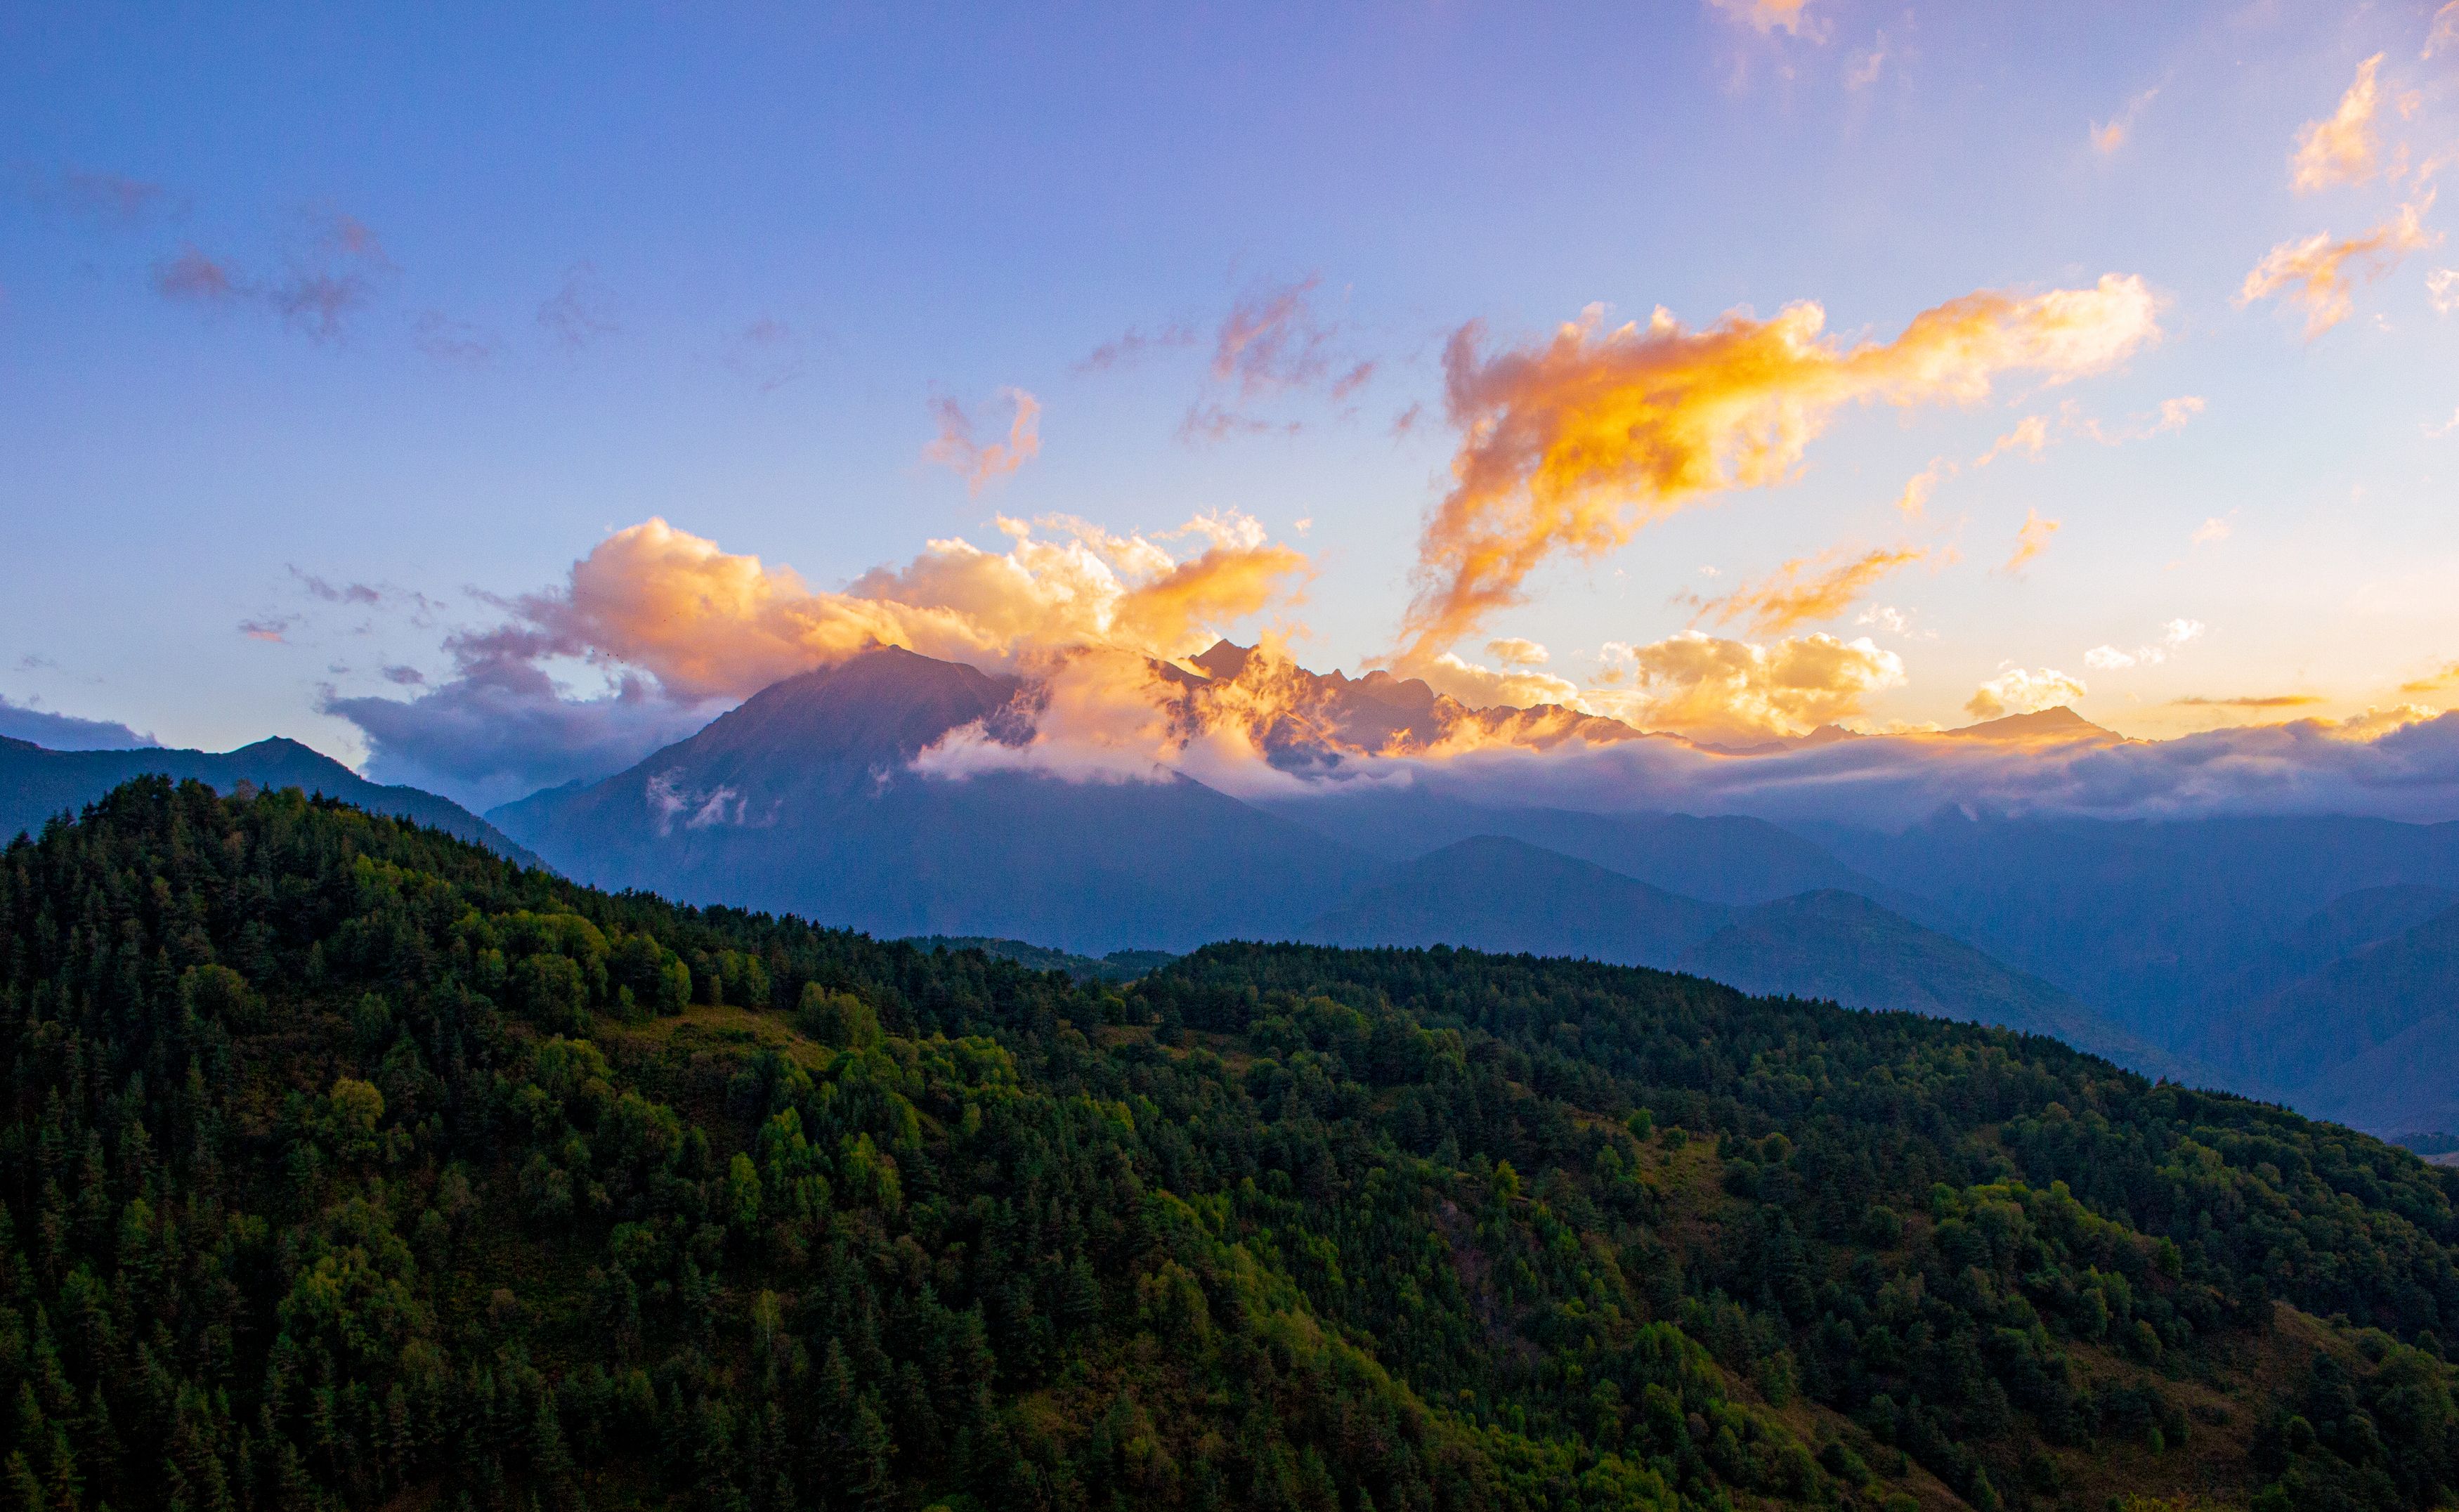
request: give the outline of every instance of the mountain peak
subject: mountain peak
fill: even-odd
[[[1942,732],[1955,738],[1997,741],[2070,740],[2121,740],[2117,734],[2082,717],[2070,706],[2062,704],[2048,709],[2007,716]]]

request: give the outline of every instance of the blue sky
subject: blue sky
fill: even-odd
[[[2427,279],[2459,250],[2421,247],[2354,292],[2350,317],[2308,341],[2298,311],[2233,297],[2268,248],[2319,231],[2352,237],[2412,203],[2438,233],[2422,165],[2447,150],[2456,47],[2425,58],[2435,6],[1874,6],[1810,0],[1792,30],[1717,6],[1476,6],[789,10],[271,7],[0,9],[0,696],[215,748],[279,731],[358,761],[367,740],[327,700],[411,694],[453,675],[443,637],[501,622],[495,598],[548,589],[608,534],[653,516],[832,589],[948,536],[996,548],[995,513],[1157,533],[1203,511],[1241,511],[1309,557],[1299,659],[1352,670],[1395,648],[1425,513],[1443,497],[1461,437],[1443,422],[1443,342],[1471,320],[1498,346],[1539,340],[1595,302],[1616,322],[1664,306],[1689,326],[1814,299],[1833,332],[1889,340],[1921,311],[1976,290],[2039,291],[2134,274],[2161,298],[2158,341],[2053,388],[2013,373],[1974,405],[1845,406],[1780,486],[1722,492],[1591,561],[1557,556],[1478,634],[1540,640],[1573,682],[1603,647],[1677,635],[1708,596],[1816,552],[1918,541],[1933,554],[1808,632],[1873,640],[1905,669],[1855,711],[1865,722],[1957,723],[1976,685],[2010,667],[2071,674],[2085,713],[2131,732],[2166,735],[2254,714],[2175,699],[2298,695],[2333,719],[2383,704],[2459,654],[2449,490],[2455,318],[2435,313]],[[2380,52],[2382,173],[2305,195],[2290,188],[2288,156]],[[1321,372],[1247,389],[1209,371],[1225,319],[1294,289]],[[922,458],[942,398],[1001,433],[1011,387],[1040,403],[1039,453],[979,490]],[[2089,671],[2089,650],[2154,646],[2179,619],[2204,629],[2156,664]],[[2203,402],[2181,429],[2114,446],[2090,441],[2178,397]],[[1997,573],[2029,510],[2061,529],[2020,576]],[[1974,468],[1994,438],[2037,414],[2055,444]],[[1913,473],[1953,459],[1917,530],[1892,507]],[[1085,358],[1130,331],[1187,339],[1096,371]],[[1203,405],[1270,429],[1190,436]],[[190,253],[230,284],[208,297],[178,275]],[[608,669],[557,665],[584,695]]]

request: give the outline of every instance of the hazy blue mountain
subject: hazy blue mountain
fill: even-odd
[[[2459,824],[2419,825],[2355,817],[2232,817],[2174,821],[1977,818],[1947,812],[1895,836],[1817,825],[1798,827],[1849,865],[1934,903],[1942,924],[1971,944],[2063,988],[2146,1039],[2169,1044],[2199,1026],[2189,1005],[2294,938],[2318,911],[2360,890],[2413,885],[2459,890]]]
[[[1988,1023],[2056,1038],[2148,1074],[2191,1077],[2193,1069],[2042,979],[2009,967],[1964,942],[1923,927],[1857,893],[1828,889],[1737,911],[1729,924],[1682,954],[1679,968],[1757,994],[1823,998],[1862,1009],[1905,1011]]]
[[[772,685],[695,735],[599,784],[554,789],[493,810],[490,817],[574,875],[602,886],[647,888],[688,900],[774,911],[889,936],[941,934],[1018,938],[1090,956],[1122,949],[1184,950],[1218,937],[1286,936],[1366,877],[1373,863],[1343,846],[1181,776],[1147,782],[1074,782],[1011,769],[953,780],[915,773],[913,759],[950,730],[979,721],[1012,736],[1014,680],[886,647]]]
[[[363,779],[343,765],[295,741],[274,737],[223,753],[163,747],[56,750],[0,736],[0,843],[21,831],[38,831],[54,815],[73,814],[131,777],[152,774],[201,781],[225,793],[244,780],[262,788],[296,788],[352,803],[370,811],[410,819],[478,844],[528,866],[541,864],[537,856],[476,815],[447,799],[414,788],[378,785]]]
[[[1365,852],[1392,860],[1407,860],[1479,835],[1507,837],[1589,862],[1667,891],[1719,903],[1755,903],[1817,889],[1834,888],[1883,896],[1898,891],[1852,870],[1811,840],[1762,820],[1739,816],[1695,816],[1669,813],[1592,813],[1557,808],[1489,806],[1420,789],[1288,798],[1258,805]]]
[[[1584,861],[1504,837],[1478,835],[1397,866],[1385,877],[1307,926],[1298,937],[1312,943],[1358,946],[1419,946],[1442,944],[1495,952],[1586,957],[1615,964],[1671,967],[1683,951],[1724,925],[1731,914],[1725,906],[1685,897]]]
[[[2189,992],[2179,1002],[2175,1026],[2168,1038],[2213,1070],[2256,1084],[2271,1085],[2275,1079],[2262,1066],[2269,1057],[2261,1040],[2241,1031],[2247,1015],[2255,1005],[2364,947],[2398,936],[2459,903],[2459,892],[2420,883],[2358,890],[2333,901],[2297,926],[2287,938],[2200,993]],[[2301,1067],[2291,1083],[2311,1078],[2314,1067]]]
[[[2123,1030],[2047,982],[2010,969],[1968,945],[1923,927],[1857,893],[1828,889],[1744,908],[1690,898],[1516,839],[1482,835],[1403,863],[1300,933],[1306,942],[1349,946],[1453,946],[1488,951],[1571,956],[1687,971],[1759,994],[1831,999],[1859,1008],[1898,1009],[2050,1035],[2153,1075],[2182,1071],[2176,1059]]]

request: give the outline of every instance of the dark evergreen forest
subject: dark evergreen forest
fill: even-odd
[[[2370,1139],[2240,1099],[2150,1082],[2044,1038],[1739,994],[1691,976],[1522,956],[1217,944],[1126,984],[570,884],[435,831],[316,799],[140,779],[0,854],[0,1493],[32,1512],[349,1508],[1058,1509],[1269,1507],[1340,1512],[1484,1508],[2091,1507],[2137,1497],[2265,1509],[2430,1509],[2459,1493],[2459,1417],[2441,1340],[2459,1326],[2457,1177]]]

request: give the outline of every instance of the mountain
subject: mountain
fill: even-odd
[[[1363,879],[1372,863],[1339,844],[1186,778],[1155,771],[1153,781],[1071,781],[1029,771],[993,770],[956,779],[917,773],[914,759],[949,732],[979,722],[992,742],[1022,738],[1019,682],[900,649],[881,648],[770,686],[688,739],[657,752],[630,770],[591,786],[555,789],[491,811],[491,819],[574,876],[605,886],[782,912],[886,935],[949,934],[1026,939],[1087,956],[1124,949],[1185,950],[1214,938],[1287,934]]]
[[[1968,945],[1923,927],[1857,893],[1824,889],[1743,909],[1685,897],[1587,862],[1500,836],[1481,835],[1404,863],[1299,933],[1309,942],[1357,947],[1433,946],[1573,957],[1691,972],[1754,993],[1835,1000],[1848,1007],[1909,1012],[1991,1024],[2061,1039],[2148,1074],[2182,1074],[2183,1060],[2126,1032],[2049,983],[2008,968]]]
[[[2422,1511],[2459,1495],[2459,1378],[2438,1340],[2459,1316],[2459,1172],[2280,1108],[2147,1082],[2052,1041],[1906,1014],[1851,1012],[1633,968],[1482,954],[1216,944],[1124,985],[568,882],[450,838],[286,791],[227,799],[146,778],[0,861],[0,1460],[16,1502],[50,1512],[313,1507],[1101,1508],[1886,1509],[2205,1506]]]
[[[2387,938],[2373,941],[2241,1008],[2214,1025],[2204,1037],[2205,1053],[2242,1082],[2298,1106],[2372,1129],[2400,1132],[2459,1129],[2459,907],[2452,907]]]
[[[2419,825],[2344,816],[2228,817],[2166,822],[1973,816],[1949,811],[1894,836],[1828,827],[1798,827],[1848,866],[1929,901],[1937,915],[1923,919],[2019,968],[2050,981],[2145,1039],[2175,1046],[2200,1032],[2199,1003],[2217,985],[2291,941],[2301,927],[2336,900],[2364,890],[2412,885],[2459,891],[2459,824]]]
[[[2152,1076],[2190,1074],[2181,1060],[2119,1028],[2077,999],[2035,976],[2015,971],[1962,941],[1923,928],[1856,893],[1828,889],[1741,910],[1729,924],[1681,954],[1679,967],[1750,992],[1831,999],[1852,1008],[1904,1011],[1995,1025],[2057,1039]]]
[[[1740,816],[1700,817],[1670,813],[1592,813],[1547,808],[1519,808],[1475,803],[1449,794],[1417,789],[1339,792],[1260,801],[1258,807],[1370,854],[1403,861],[1477,835],[1507,837],[1587,861],[1661,889],[1717,903],[1756,903],[1818,889],[1836,888],[1893,899],[1902,892],[1855,872],[1811,841],[1765,821]]]
[[[0,838],[41,829],[53,817],[73,813],[133,777],[147,773],[200,782],[226,792],[244,781],[264,788],[294,788],[337,798],[372,811],[411,820],[490,848],[524,865],[540,865],[539,858],[482,819],[445,798],[412,788],[376,785],[300,743],[277,736],[223,753],[157,747],[56,751],[23,741],[0,736]]]
[[[1615,963],[1669,966],[1689,947],[1725,923],[1726,908],[1671,893],[1591,864],[1504,837],[1478,835],[1397,867],[1387,877],[1308,925],[1298,935],[1309,942],[1355,946],[1421,946],[1443,944],[1492,952],[1581,957]]]
[[[1145,976],[1177,958],[1168,953],[1148,951],[1116,951],[1098,958],[1070,954],[1018,940],[971,936],[930,935],[914,937],[906,942],[923,951],[959,952],[975,951],[1037,971],[1060,971],[1081,982],[1124,982]]]

